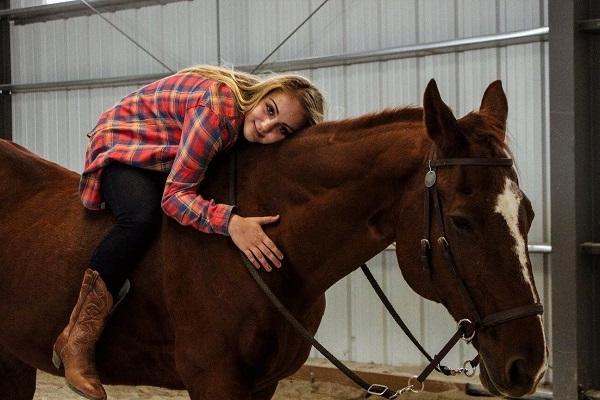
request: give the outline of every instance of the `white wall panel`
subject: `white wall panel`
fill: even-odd
[[[380,72],[380,63],[369,63],[367,64],[361,64],[345,67],[347,93],[346,108],[346,116],[358,116],[365,113],[382,109],[380,102],[381,84],[382,76]]]
[[[543,88],[545,79],[543,65],[545,44],[528,44],[508,47],[501,50],[504,55],[502,65],[501,78],[510,100],[509,107],[509,119],[507,125],[509,144],[514,154],[520,177],[520,182],[526,193],[534,205],[536,212],[543,210],[543,205],[549,203],[549,190],[544,175],[545,170],[544,164],[548,148],[544,110]],[[531,242],[536,243],[544,242],[547,237],[544,227],[546,223],[543,212],[539,212],[537,217],[534,221],[529,237]],[[529,68],[523,68],[526,64]]]
[[[86,79],[91,76],[90,72],[91,56],[91,52],[89,44],[89,17],[77,17],[68,20],[64,25],[66,29],[64,39],[64,58],[66,66],[63,70],[59,70],[57,75],[60,77],[56,80],[77,80]]]
[[[315,84],[322,90],[327,102],[327,115],[328,119],[339,119],[343,118],[347,115],[346,110],[347,106],[346,101],[347,98],[345,80],[345,67],[334,67],[330,68],[324,68],[313,71],[313,79]]]
[[[480,103],[483,94],[489,83],[499,78],[498,64],[499,60],[497,49],[483,49],[460,53],[458,55],[458,75],[460,84],[458,90],[458,102],[454,109],[456,116],[460,116],[479,108]]]
[[[497,0],[458,0],[457,7],[457,32],[459,37],[471,37],[475,36],[495,33],[498,31],[496,6]]]
[[[119,76],[166,72],[165,68],[97,15],[92,15],[14,26],[11,33],[13,56],[13,83],[31,83],[68,80],[80,75],[80,79],[106,78]],[[217,30],[216,13],[216,2],[208,0],[195,0],[120,11],[103,13],[105,17],[121,29],[174,71],[189,65],[204,63],[218,63],[216,34]]]
[[[367,280],[363,278],[361,271],[356,271],[347,278],[349,280],[351,293],[350,300],[350,317],[352,333],[351,349],[350,353],[353,360],[360,362],[370,362],[374,358],[384,361],[386,353],[384,347],[387,334],[385,312]],[[368,263],[374,277],[380,282],[382,281],[384,267],[381,261],[382,256],[378,255]]]
[[[396,309],[403,319],[405,323],[418,340],[422,343],[425,335],[424,300],[414,293],[403,278],[394,252],[386,251],[382,253],[384,276],[380,282],[381,286]],[[386,335],[386,351],[384,355],[387,363],[394,365],[419,365],[424,363],[425,359],[397,325],[391,316],[386,312],[385,323]]]
[[[45,0],[11,0],[11,8],[19,8],[36,6],[45,4]]]
[[[311,35],[312,56],[320,56],[344,53],[346,40],[344,20],[346,13],[350,12],[360,2],[356,0],[346,1],[335,1],[331,0],[308,22]],[[322,0],[311,0],[311,10],[316,9],[322,2]]]
[[[381,48],[380,43],[380,2],[376,1],[364,1],[359,3],[353,2],[350,9],[345,14],[346,18],[345,20],[346,42],[345,51],[350,53],[366,51],[367,50]]]
[[[423,93],[427,84],[430,79],[435,79],[441,95],[445,102],[450,105],[454,110],[458,102],[458,87],[459,83],[457,79],[458,69],[458,54],[443,54],[441,55],[427,56],[419,59],[419,71],[420,75],[419,84],[419,92]]]
[[[136,89],[136,87],[119,87],[117,88],[106,88],[34,93],[28,94],[17,94],[13,96],[13,115],[15,116],[13,140],[41,156],[77,172],[82,171],[85,149],[88,141],[87,134],[94,126],[100,113],[105,109],[111,106],[128,93]]]
[[[418,40],[421,43],[428,42],[443,41],[456,36],[455,5],[455,1],[439,0],[421,0],[418,4],[419,11]]]
[[[549,180],[547,43],[534,43],[487,49],[302,71],[323,89],[329,104],[329,119],[338,119],[396,106],[421,104],[424,89],[429,79],[435,78],[443,98],[459,116],[478,108],[484,90],[491,81],[501,78],[509,101],[509,141],[518,166],[522,186],[532,201],[537,215],[530,236],[530,243],[545,243],[549,238]],[[547,0],[331,0],[268,61],[356,52],[539,27],[547,23]],[[174,69],[199,63],[246,65],[258,62],[288,35],[323,0],[218,0],[220,36],[217,41],[217,0],[195,0],[103,14]],[[58,80],[73,80],[164,72],[163,68],[97,16],[84,16],[73,18],[11,27],[13,83],[31,83]],[[76,171],[81,171],[88,132],[94,126],[98,114],[136,88],[129,87],[61,91],[13,95],[14,140],[42,156]],[[317,335],[333,353],[343,359],[399,365],[420,365],[425,360],[385,313],[359,271],[335,285],[328,291],[325,317]],[[435,353],[453,332],[454,322],[442,307],[417,297],[402,279],[394,253],[387,250],[369,262],[373,272],[410,327],[431,353]],[[551,339],[549,262],[547,256],[532,255],[535,278],[546,308],[547,337]],[[454,367],[471,356],[473,350],[462,345],[448,356],[446,363]],[[36,0],[12,1],[15,6],[35,6]]]
[[[419,81],[418,60],[414,59],[402,59],[400,60],[393,60],[382,63],[381,68],[382,75],[381,78],[382,83],[381,100],[381,104],[382,108],[388,107],[411,106],[416,106],[421,104],[422,92],[419,87]]]
[[[281,42],[299,25],[303,22],[313,9],[310,1],[302,0],[289,0],[289,1],[277,3],[277,14],[275,20],[270,22],[276,24],[277,28],[277,43]],[[311,37],[310,22],[309,21],[292,36],[287,41],[277,52],[279,57],[285,60],[289,60],[307,57],[311,56],[313,38]],[[272,49],[267,52],[260,55],[258,62],[260,62]]]
[[[221,0],[219,9],[221,40],[221,63],[228,66],[249,64],[250,56],[250,49],[254,46],[250,46],[248,41],[249,37],[250,24],[248,23],[248,19],[250,2],[233,0]],[[265,56],[269,53],[261,53]]]
[[[382,0],[380,3],[380,22],[377,24],[381,26],[380,31],[381,38],[379,44],[381,48],[396,47],[410,45],[417,43],[417,30],[416,23],[418,19],[417,12],[417,0],[411,0],[398,1],[394,0]]]
[[[504,31],[512,31],[531,28],[544,25],[544,14],[548,15],[545,8],[546,1],[534,0],[525,1],[517,0],[503,0],[498,2],[498,15],[500,22],[500,28]]]

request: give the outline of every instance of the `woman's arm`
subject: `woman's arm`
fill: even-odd
[[[188,110],[183,124],[180,145],[166,182],[162,203],[163,211],[183,225],[193,227],[201,232],[228,235],[228,226],[233,206],[225,204],[217,204],[213,199],[205,199],[197,193],[197,187],[204,178],[209,164],[217,153],[233,138],[233,132],[228,132],[227,127],[222,124],[220,117],[207,107],[199,106]]]
[[[280,216],[252,217],[243,217],[232,214],[233,205],[218,204],[213,200],[208,200],[197,194],[197,187],[204,178],[208,165],[215,155],[234,140],[234,132],[230,132],[227,125],[210,108],[201,106],[189,110],[185,118],[179,149],[168,177],[163,195],[162,206],[165,213],[184,225],[189,225],[202,232],[230,235],[235,245],[241,250],[257,269],[261,267],[271,272],[271,264],[280,268],[283,255],[262,229],[262,225],[275,222]]]

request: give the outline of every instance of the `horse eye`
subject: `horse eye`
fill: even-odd
[[[466,217],[455,215],[451,215],[450,218],[452,225],[457,229],[461,231],[465,231],[470,233],[473,232],[473,227],[471,223]]]

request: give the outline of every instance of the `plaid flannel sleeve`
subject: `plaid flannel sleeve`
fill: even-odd
[[[206,106],[198,106],[189,109],[186,114],[183,126],[180,145],[165,186],[162,202],[163,211],[183,225],[193,227],[202,232],[228,235],[228,226],[233,206],[224,204],[217,204],[213,199],[205,199],[197,193],[198,186],[203,179],[210,162],[219,151],[226,147],[233,134],[229,130],[229,125],[224,123],[219,116]]]

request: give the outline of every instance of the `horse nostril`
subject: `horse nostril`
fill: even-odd
[[[515,359],[510,365],[508,371],[508,376],[510,385],[516,388],[527,387],[529,384],[530,379],[527,373],[526,368],[526,363],[524,359]]]

